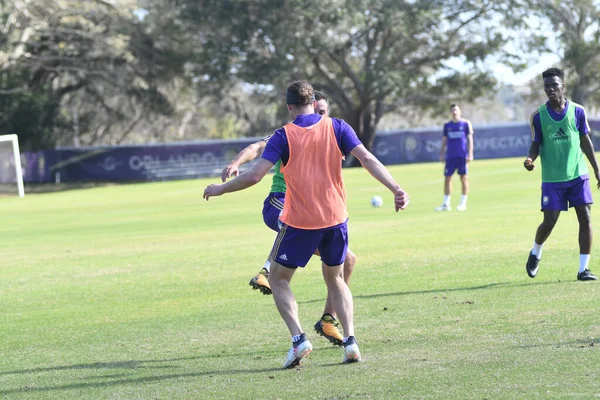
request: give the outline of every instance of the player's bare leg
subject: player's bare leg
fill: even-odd
[[[597,280],[596,276],[592,274],[588,267],[591,253],[593,234],[591,220],[591,205],[582,205],[580,206],[575,206],[575,208],[579,224],[579,236],[580,258],[580,265],[577,277],[578,280],[586,281],[589,280]]]
[[[333,266],[327,266],[323,263],[323,275],[335,310],[336,310],[344,331],[344,352],[343,363],[359,361],[361,360],[360,352],[354,336],[353,313],[353,301],[351,292],[343,277],[343,265]]]
[[[288,352],[286,359],[283,364],[285,368],[291,368],[299,364],[301,359],[312,352],[312,345],[306,338],[301,327],[298,314],[298,306],[290,287],[290,282],[296,269],[294,268],[287,268],[273,261],[271,267],[269,281],[276,306],[289,331],[292,336],[293,345]]]
[[[460,175],[459,174],[462,188],[462,194],[460,202],[456,209],[459,211],[466,211],[467,207],[466,208],[467,202],[467,197],[469,189],[468,175],[466,174],[462,174],[464,175]]]
[[[535,242],[539,244],[543,244],[547,239],[550,235],[552,231],[555,226],[560,214],[560,211],[552,210],[544,210],[543,213],[544,216],[543,221],[539,226],[536,232]]]
[[[339,330],[336,318],[337,315],[333,304],[330,291],[329,290],[323,315],[319,321],[314,326],[316,332],[330,341],[332,344],[341,346],[343,337]],[[343,265],[343,278],[347,285],[348,284],[356,263],[356,256],[349,248],[347,251],[346,258]],[[324,265],[323,264],[322,268],[330,268]]]
[[[539,261],[540,261],[542,253],[542,248],[544,243],[550,235],[560,215],[560,211],[554,210],[544,210],[543,213],[544,217],[542,222],[538,227],[535,237],[534,245],[531,251],[526,264],[526,270],[530,278],[534,278],[537,274]]]
[[[282,266],[276,262],[272,262],[269,277],[269,283],[271,287],[274,300],[280,314],[292,335],[300,335],[302,331],[298,315],[298,306],[290,287],[290,281],[296,269],[288,268]]]
[[[444,185],[444,195],[449,196],[451,195],[452,189],[452,176],[445,176]]]
[[[450,201],[452,189],[452,176],[445,176],[444,185],[444,201],[442,205],[436,208],[435,207],[435,211],[449,211],[451,210],[451,206]]]
[[[451,206],[450,202],[452,189],[452,176],[445,176],[444,183],[444,200],[442,205],[436,208],[435,207],[435,211],[449,211],[451,210]]]

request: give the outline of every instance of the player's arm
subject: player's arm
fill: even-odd
[[[208,201],[210,197],[224,195],[222,194],[243,190],[256,184],[262,180],[262,179],[274,165],[274,164],[269,161],[261,158],[253,167],[252,169],[227,182],[227,183],[216,185],[210,185],[204,190],[203,198]]]
[[[222,182],[225,182],[230,176],[239,176],[239,166],[260,157],[266,145],[266,140],[263,139],[251,144],[238,153],[228,166],[226,166],[222,172],[221,177]]]
[[[466,161],[469,162],[473,160],[473,129],[470,121],[468,121],[467,146],[467,157]]]
[[[409,203],[410,200],[408,194],[398,185],[384,165],[370,152],[361,143],[351,151],[351,154],[358,159],[366,170],[376,179],[390,190],[394,195],[395,205],[396,211],[405,209]]]
[[[582,151],[586,156],[593,169],[595,177],[597,181],[597,186],[600,190],[600,173],[597,162],[593,143],[589,134],[590,133],[590,129],[584,107],[576,107],[575,111],[578,130],[580,134],[580,147]]]
[[[533,163],[539,155],[540,151],[540,146],[542,142],[542,138],[541,123],[538,110],[531,115],[530,121],[530,125],[532,140],[528,153],[527,157],[523,163],[525,170],[532,171],[535,167]]]
[[[447,144],[447,136],[443,135],[441,146],[439,158],[441,162],[445,162],[445,155]]]
[[[524,166],[528,171],[532,171],[535,167],[533,163],[537,158],[539,156],[540,148],[540,144],[541,143],[532,141],[529,149],[527,157],[524,162]]]
[[[597,181],[597,186],[600,190],[600,173],[598,165],[595,154],[594,146],[592,141],[589,135],[585,134],[580,136],[580,147],[582,151],[586,156],[590,163],[594,172],[595,177]]]
[[[589,135],[588,134],[580,136],[580,146],[582,151],[588,159],[597,177],[598,175],[599,169],[595,155],[594,145]]]

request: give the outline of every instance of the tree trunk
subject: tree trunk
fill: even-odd
[[[355,131],[359,139],[362,143],[369,151],[372,149],[375,137],[376,125],[372,117],[370,106],[363,108],[356,108],[349,112],[344,113],[344,119]],[[360,162],[352,156],[349,156],[345,166],[352,167],[361,166]]]
[[[577,83],[573,84],[571,92],[571,97],[570,97],[572,101],[581,105],[586,106],[587,94],[587,90],[586,90],[588,86],[585,77],[579,75],[577,78]]]

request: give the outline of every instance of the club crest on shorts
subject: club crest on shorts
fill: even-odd
[[[549,196],[545,195],[542,197],[542,201],[543,205],[548,205],[548,204],[550,200]]]

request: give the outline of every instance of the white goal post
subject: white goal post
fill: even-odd
[[[19,197],[24,197],[24,191],[23,178],[18,140],[18,136],[15,134],[10,134],[8,135],[0,135],[0,151],[4,146],[5,150],[0,152],[0,183],[16,183],[18,190]]]

